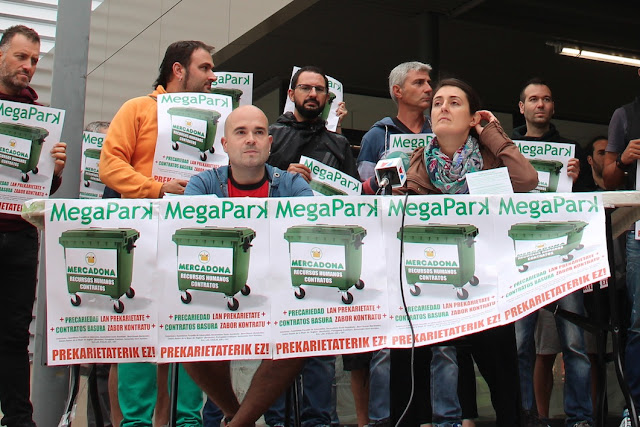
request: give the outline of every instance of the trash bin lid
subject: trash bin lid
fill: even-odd
[[[219,227],[207,226],[208,227],[196,228],[184,228],[176,230],[173,236],[173,240],[184,238],[212,238],[231,239],[240,241],[246,238],[253,239],[257,235],[253,229],[245,227],[223,228]]]
[[[315,225],[303,225],[293,226],[287,229],[284,236],[286,240],[313,236],[321,235],[324,237],[338,237],[351,239],[357,236],[361,239],[367,234],[366,230],[362,227],[357,225],[330,225],[319,224]]]
[[[552,160],[528,159],[531,165],[538,171],[545,171],[559,173],[563,166],[563,162]]]
[[[49,135],[49,131],[45,128],[25,125],[16,123],[0,123],[0,134],[3,134],[20,138],[32,140],[32,141],[39,140],[43,140]]]
[[[221,115],[218,111],[192,108],[180,107],[172,107],[167,110],[168,114],[172,115],[189,117],[202,120],[211,121],[216,124]]]
[[[572,232],[580,232],[589,224],[583,221],[542,221],[535,223],[519,223],[513,224],[508,232],[509,236],[515,239],[522,239],[525,234],[542,234],[551,233],[555,235],[565,235]]]
[[[467,224],[456,224],[452,225],[446,224],[430,224],[426,225],[412,225],[404,226],[404,237],[411,236],[415,236],[427,234],[432,235],[453,236],[451,237],[460,236],[468,236],[475,237],[478,233],[478,229],[475,225]],[[402,229],[397,232],[397,237],[400,238]]]
[[[77,229],[64,231],[61,235],[60,240],[60,244],[70,243],[79,239],[115,239],[125,241],[133,237],[135,239],[139,238],[140,234],[137,230],[130,228],[90,228],[86,229]]]
[[[86,149],[84,153],[85,157],[89,158],[98,159],[100,158],[101,150],[99,149],[89,148],[87,149]]]
[[[242,90],[234,88],[221,88],[215,87],[217,88],[211,88],[211,93],[213,94],[217,94],[231,96],[237,99],[238,99],[242,96],[243,92]]]

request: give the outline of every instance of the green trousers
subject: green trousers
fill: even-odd
[[[152,420],[157,394],[157,365],[150,363],[125,363],[118,365],[118,398],[123,417],[120,427],[152,427]],[[202,422],[203,393],[180,364],[178,380],[177,415],[177,427],[202,427]]]

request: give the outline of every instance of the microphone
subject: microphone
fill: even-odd
[[[403,186],[406,181],[406,172],[409,165],[409,157],[404,153],[400,151],[390,152],[387,157],[378,161],[375,167],[375,174],[379,187],[386,187],[390,185],[394,188]]]

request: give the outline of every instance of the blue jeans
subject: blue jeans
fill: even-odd
[[[203,427],[219,427],[224,416],[221,410],[208,396],[203,409]]]
[[[368,412],[368,416],[371,423],[382,421],[390,418],[390,349],[385,348],[377,351],[374,351],[370,362],[370,371],[369,375],[370,387]]]
[[[436,427],[448,427],[456,423],[461,423],[462,419],[462,412],[457,392],[458,388],[458,373],[457,354],[455,346],[432,346],[431,379],[432,421]]]
[[[590,364],[585,348],[583,332],[581,328],[570,322],[560,317],[556,317],[556,323],[562,347],[565,370],[564,397],[564,410],[567,417],[565,425],[570,426],[579,421],[592,421],[592,408],[590,392]],[[515,326],[517,344],[522,402],[524,410],[534,410],[533,370],[536,356],[534,334],[538,313],[537,311],[518,321]],[[579,290],[556,301],[560,308],[584,316],[583,292]]]
[[[626,248],[627,258],[627,291],[631,309],[630,324],[628,331],[627,341],[625,353],[625,375],[635,407],[640,409],[640,365],[637,361],[638,354],[640,354],[640,241],[634,239],[634,231],[630,231],[627,236],[627,244]]]
[[[332,398],[333,383],[335,375],[335,356],[315,356],[307,359],[302,372],[302,387],[298,388],[302,390],[299,400],[301,404],[301,421],[303,427],[327,427],[331,425],[334,411],[334,402]],[[285,419],[285,394],[282,394],[264,414],[265,423],[270,426],[283,426]]]

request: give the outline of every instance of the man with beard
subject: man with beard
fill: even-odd
[[[291,173],[299,173],[307,182],[311,181],[311,170],[300,162],[300,156],[306,156],[359,179],[354,157],[348,140],[343,136],[327,130],[324,121],[320,116],[329,97],[328,77],[318,67],[306,66],[299,69],[292,77],[288,96],[295,106],[294,112],[288,112],[279,117],[276,123],[270,126],[269,132],[273,137],[271,153],[267,163]],[[302,372],[303,386],[301,418],[303,426],[331,425],[335,406],[332,396],[332,391],[335,374],[335,356],[321,356],[307,358]],[[284,425],[285,397],[281,396],[278,400],[265,414],[265,420],[269,426]]]
[[[309,168],[299,163],[301,156],[306,156],[314,159],[326,165],[346,173],[355,178],[359,178],[354,158],[348,140],[343,136],[327,130],[326,123],[320,116],[329,97],[328,77],[318,67],[306,66],[299,69],[292,78],[288,95],[290,100],[294,102],[295,107],[294,112],[288,112],[279,117],[276,123],[270,126],[269,132],[273,137],[273,146],[267,163],[292,173],[299,173],[308,181],[312,180]]]
[[[4,214],[0,215],[0,265],[4,278],[0,293],[4,306],[0,313],[0,404],[4,416],[0,423],[7,426],[35,426],[32,417],[33,408],[30,399],[30,369],[28,349],[29,339],[29,326],[31,322],[37,279],[39,246],[37,229],[21,218],[19,214]],[[39,105],[36,101],[39,97],[29,84],[35,72],[40,53],[40,38],[36,31],[23,25],[16,25],[6,29],[0,39],[0,100]],[[59,188],[66,157],[66,144],[58,141],[50,152],[55,162],[50,193],[53,194]]]
[[[152,169],[158,134],[157,109],[157,98],[160,94],[182,92],[208,93],[216,77],[213,72],[212,47],[200,41],[178,41],[168,46],[159,70],[159,75],[154,84],[155,90],[148,95],[134,98],[124,103],[111,122],[101,153],[99,173],[102,181],[107,187],[121,194],[123,198],[161,198],[168,193],[182,195],[187,184],[186,180],[174,179],[164,183],[153,180]],[[168,364],[155,365],[151,363],[124,363],[118,365],[118,396],[123,418],[120,426],[152,426],[152,416],[160,426],[169,422],[169,397],[167,391]],[[180,365],[177,417],[177,426],[202,425],[201,411],[203,404],[202,393]]]

